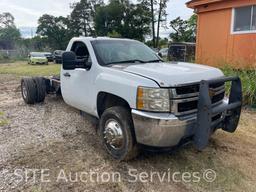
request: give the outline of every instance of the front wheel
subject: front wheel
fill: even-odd
[[[102,142],[104,146],[104,147],[109,154],[116,159],[121,160],[127,160],[125,161],[135,158],[138,154],[138,149],[135,137],[132,118],[131,117],[130,111],[125,108],[120,106],[116,106],[105,110],[100,120],[100,134]]]

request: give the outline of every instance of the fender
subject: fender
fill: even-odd
[[[100,92],[104,92],[112,94],[117,96],[125,100],[133,110],[136,108],[136,102],[137,90],[138,86],[142,86],[146,85],[149,87],[154,87],[159,88],[158,84],[154,81],[144,77],[130,73],[107,67],[104,67],[104,69],[96,78],[95,83],[96,89],[97,87],[95,98],[98,98],[97,97],[97,96]],[[96,107],[97,105],[97,99],[96,99],[95,104]],[[95,110],[95,111],[97,115],[97,106]]]

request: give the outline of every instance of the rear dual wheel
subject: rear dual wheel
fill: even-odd
[[[21,80],[21,90],[22,96],[24,100],[27,104],[34,104],[36,100],[37,95],[36,90],[36,86],[32,78],[25,78]]]
[[[27,104],[31,104],[43,102],[45,98],[46,92],[46,86],[44,78],[40,77],[36,77],[32,78],[23,78],[21,81],[21,90],[22,96],[24,100]]]
[[[33,78],[34,83],[35,81],[37,93],[36,102],[38,102],[39,103],[44,101],[45,100],[46,90],[46,86],[45,79],[41,77],[37,77]]]

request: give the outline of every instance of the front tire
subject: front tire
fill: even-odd
[[[133,123],[130,111],[123,107],[119,106],[117,106],[106,109],[102,115],[100,121],[100,134],[101,140],[107,152],[113,157],[118,160],[122,160],[126,161],[135,158],[138,154],[138,147],[135,138]]]

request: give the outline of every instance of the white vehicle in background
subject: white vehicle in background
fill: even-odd
[[[60,77],[46,78],[38,77],[22,79],[21,84],[22,96],[26,103],[31,104],[44,101],[45,95],[53,93],[61,93],[65,102],[99,120],[99,133],[104,147],[111,156],[120,160],[128,160],[135,157],[140,149],[148,147],[156,149],[169,148],[189,142],[193,142],[198,151],[204,149],[207,145],[210,137],[218,128],[228,132],[234,132],[237,127],[241,112],[242,98],[241,83],[239,77],[225,77],[219,69],[207,66],[180,62],[166,63],[152,50],[142,43],[134,40],[107,38],[80,37],[71,39],[66,51],[62,55],[63,62]],[[229,100],[225,99],[225,85],[226,81],[231,81],[232,85]]]
[[[168,56],[168,50],[170,49],[166,48],[161,48],[163,49],[160,49],[159,53],[158,51],[159,56],[164,57],[162,58],[167,58]]]

